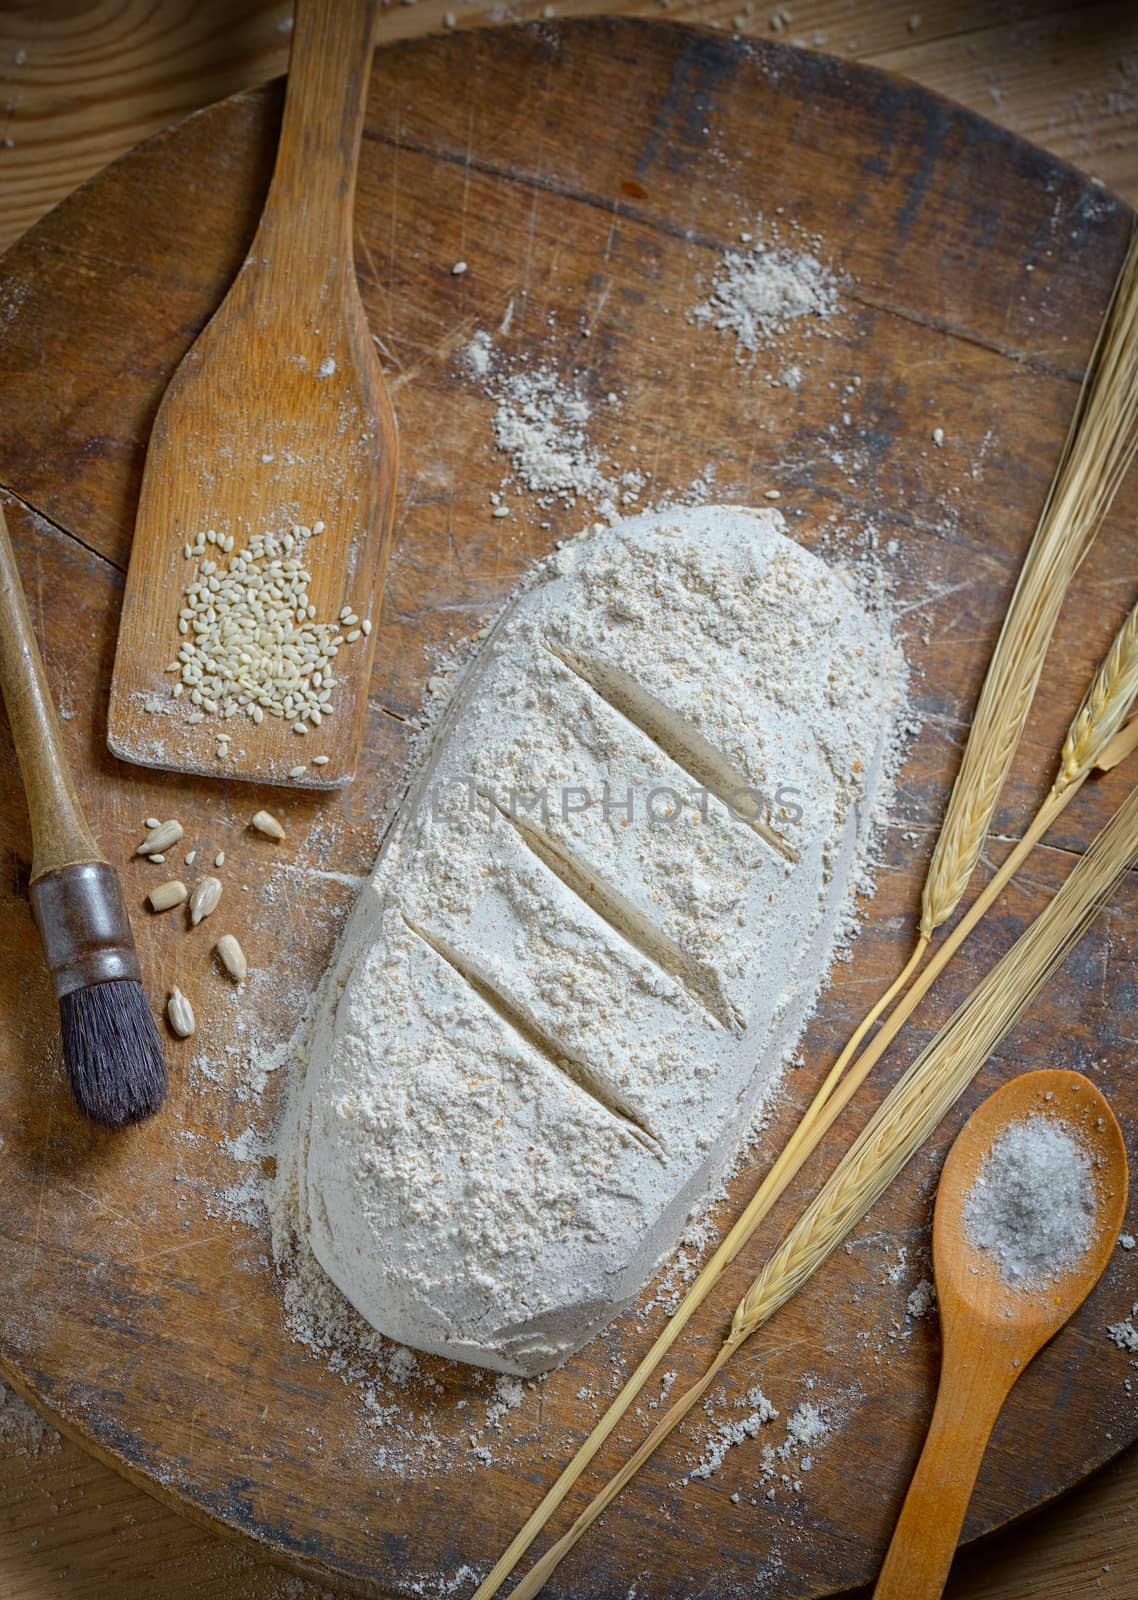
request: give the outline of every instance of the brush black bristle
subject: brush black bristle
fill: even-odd
[[[140,982],[122,978],[77,989],[59,999],[64,1061],[73,1096],[80,1111],[92,1121],[109,1128],[119,1128],[143,1120],[159,1110],[167,1090],[167,1071],[159,1033]]]

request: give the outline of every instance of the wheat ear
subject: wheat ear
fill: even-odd
[[[708,1372],[674,1403],[626,1465],[599,1492],[563,1536],[512,1591],[510,1600],[532,1600],[559,1562],[705,1392],[733,1353],[801,1288],[863,1218],[944,1117],[978,1071],[1089,926],[1138,854],[1138,792],[1134,789],[1049,904],[980,983],[893,1088],[794,1228],[787,1234],[737,1306],[729,1330]],[[828,1127],[854,1092],[847,1082],[832,1096],[822,1115]]]
[[[1129,754],[1138,742],[1138,719],[1128,723],[1138,692],[1138,604],[1127,616],[1094,676],[1067,733],[1060,756],[1059,769],[1050,790],[1025,833],[946,938],[850,1071],[855,1090],[866,1078],[952,957],[1094,770],[1109,770]]]
[[[927,938],[952,914],[974,869],[993,812],[1022,733],[1057,617],[1071,580],[1096,535],[1138,444],[1138,241],[1132,239],[1069,430],[1061,460],[1013,594],[975,711],[969,737],[928,873],[922,900],[921,935]]]
[[[1138,695],[1138,605],[1134,606],[1116,635],[1072,722],[1061,751],[1059,771],[1052,788],[1053,795],[1080,783],[1101,760],[1104,750],[1124,727]]]
[[[1138,604],[1123,625],[1087,691],[1064,742],[1059,773],[1049,795],[1027,832],[935,955],[922,977],[855,1065],[841,1102],[848,1102],[924,993],[1048,828],[1068,804],[1092,769],[1113,766],[1131,751],[1129,740],[1138,742],[1138,718],[1129,727],[1123,726],[1138,689]],[[677,1309],[611,1405],[524,1524],[476,1593],[475,1600],[490,1600],[630,1408],[662,1360],[728,1266],[762,1222],[832,1124],[820,1116],[843,1075],[851,1050],[846,1046],[748,1204],[692,1283]],[[912,960],[894,990],[909,976]],[[921,944],[914,959],[925,952]]]

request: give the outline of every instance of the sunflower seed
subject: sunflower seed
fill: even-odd
[[[185,884],[179,880],[170,880],[151,890],[147,898],[154,912],[164,912],[186,902],[188,892]]]
[[[246,957],[240,944],[234,935],[226,933],[219,938],[215,946],[216,952],[227,972],[236,983],[243,983],[247,976],[248,967]]]
[[[149,830],[141,844],[137,848],[134,854],[150,856],[163,853],[182,838],[184,831],[182,825],[176,819],[170,819]]]
[[[205,918],[215,911],[220,901],[223,886],[220,880],[211,876],[205,876],[196,883],[190,895],[189,903],[191,926],[196,926]]]
[[[175,987],[169,997],[167,1004],[167,1018],[172,1031],[180,1038],[187,1038],[194,1033],[196,1024],[192,1005],[187,997],[179,988]]]
[[[280,823],[274,815],[266,810],[260,810],[252,817],[250,826],[275,841],[282,841],[285,836],[285,831]]]

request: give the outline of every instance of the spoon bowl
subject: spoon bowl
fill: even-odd
[[[1017,1373],[1068,1320],[1100,1278],[1118,1238],[1127,1204],[1128,1168],[1123,1135],[1111,1107],[1099,1089],[1083,1075],[1071,1070],[1048,1069],[1022,1074],[988,1097],[972,1116],[953,1145],[942,1172],[934,1214],[933,1243],[934,1270],[942,1325],[947,1343],[950,1323],[969,1322],[968,1338],[996,1339]],[[991,1253],[970,1243],[964,1221],[966,1202],[996,1141],[1009,1126],[1040,1116],[1072,1131],[1091,1159],[1095,1194],[1095,1223],[1088,1247],[1082,1257],[1037,1288],[1024,1288],[1008,1282]]]
[[[931,1600],[942,1593],[987,1443],[1008,1393],[1034,1356],[1068,1321],[1100,1279],[1117,1241],[1127,1205],[1128,1167],[1122,1132],[1105,1096],[1083,1075],[1070,1070],[1047,1069],[1020,1075],[982,1102],[957,1138],[943,1168],[934,1214],[933,1259],[943,1341],[942,1373],[930,1430],[874,1592],[874,1600]],[[964,1214],[968,1199],[999,1137],[1012,1126],[1040,1116],[1073,1132],[1091,1160],[1095,1216],[1086,1248],[1079,1258],[1038,1282],[1009,1283],[993,1254],[969,1241]]]

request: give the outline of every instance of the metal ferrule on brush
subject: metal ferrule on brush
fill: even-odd
[[[97,862],[66,867],[53,871],[30,883],[29,896],[57,999],[83,988],[118,980],[141,981],[141,970],[117,873],[108,863]]]

